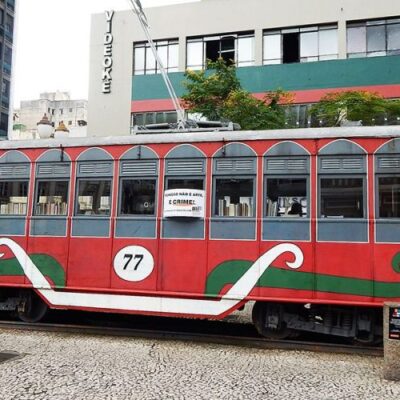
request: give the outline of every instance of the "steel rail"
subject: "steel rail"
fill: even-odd
[[[342,354],[353,354],[382,357],[383,353],[382,347],[372,347],[315,342],[291,340],[269,340],[258,337],[238,336],[215,334],[193,333],[163,330],[135,329],[129,328],[107,327],[84,325],[59,324],[45,323],[29,323],[10,321],[0,321],[0,330],[18,330],[44,332],[51,332],[75,334],[140,338],[147,339],[181,341],[208,344],[215,344],[264,349],[305,351]]]

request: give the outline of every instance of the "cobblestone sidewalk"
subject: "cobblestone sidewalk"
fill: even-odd
[[[382,358],[264,350],[212,345],[202,345],[178,342],[143,340],[139,339],[21,332],[4,330],[0,332],[0,351],[16,351],[25,355],[0,364],[0,400],[43,400],[168,399],[257,399],[356,400],[398,400],[400,396],[400,383],[387,382],[381,378],[383,362]]]

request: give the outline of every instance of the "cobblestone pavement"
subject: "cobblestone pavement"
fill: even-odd
[[[106,337],[0,330],[0,351],[15,351],[23,353],[23,357],[0,363],[0,399],[52,400],[155,399],[270,399],[345,400],[360,399],[398,400],[400,396],[400,384],[382,380],[383,358],[350,356],[302,352],[252,349],[217,345],[202,345],[189,343],[126,338]]]

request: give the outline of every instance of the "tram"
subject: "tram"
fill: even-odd
[[[304,330],[372,342],[382,335],[382,305],[385,300],[400,301],[400,127],[352,127],[250,132],[213,132],[150,134],[125,137],[0,142],[0,310],[14,312],[24,321],[39,321],[49,308],[199,318],[223,318],[250,301],[254,302],[253,321],[260,333],[267,337],[288,337]]]

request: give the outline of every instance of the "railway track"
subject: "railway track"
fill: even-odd
[[[238,335],[215,334],[188,332],[181,332],[177,330],[128,328],[124,327],[112,327],[75,324],[43,323],[36,323],[36,324],[12,321],[0,321],[0,330],[17,330],[30,331],[53,332],[71,334],[100,335],[165,340],[185,341],[190,342],[212,344],[226,345],[265,349],[274,349],[318,352],[365,355],[383,357],[383,347],[373,347],[359,346],[344,344],[297,340],[269,340],[258,337]]]

